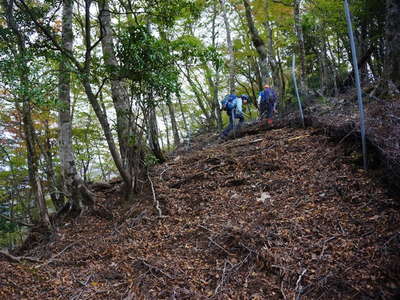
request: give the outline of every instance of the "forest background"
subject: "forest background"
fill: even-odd
[[[13,247],[21,241],[26,228],[38,223],[52,229],[51,213],[76,215],[83,209],[94,209],[97,200],[87,187],[94,181],[108,181],[117,175],[122,179],[125,198],[132,202],[147,181],[147,167],[165,160],[165,154],[180,144],[189,142],[192,136],[201,131],[220,130],[227,121],[219,108],[219,101],[228,93],[249,94],[252,104],[247,107],[246,118],[257,118],[256,98],[264,83],[273,85],[279,96],[279,113],[283,114],[296,106],[294,89],[291,77],[293,55],[298,62],[296,70],[302,100],[318,98],[324,104],[354,84],[351,51],[342,1],[326,0],[227,0],[111,1],[107,0],[45,1],[1,0],[0,41],[0,247]],[[400,90],[400,50],[399,25],[400,5],[396,0],[352,0],[350,4],[362,83],[373,91],[373,97],[392,102]]]

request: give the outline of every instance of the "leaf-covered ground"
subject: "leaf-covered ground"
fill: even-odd
[[[163,217],[159,219],[150,187],[133,206],[120,201],[115,189],[98,191],[103,206],[112,210],[113,220],[86,215],[64,225],[50,242],[34,249],[24,255],[40,258],[41,262],[11,263],[0,259],[0,299],[291,299],[394,299],[400,295],[400,202],[384,188],[373,175],[375,171],[367,173],[358,166],[359,155],[340,143],[334,143],[318,131],[287,128],[267,131],[214,145],[179,156],[153,169],[150,175],[154,186],[156,200],[160,202]]]

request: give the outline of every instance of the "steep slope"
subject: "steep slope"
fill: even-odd
[[[341,144],[334,144],[317,130],[285,129],[267,131],[233,140],[179,156],[153,169],[151,175],[154,192],[150,188],[134,205],[120,204],[114,189],[99,192],[103,205],[113,211],[114,219],[110,220],[93,216],[83,216],[62,227],[50,243],[34,249],[25,255],[40,257],[41,263],[25,262],[21,264],[0,261],[0,298],[59,299],[268,299],[313,299],[394,298],[400,287],[400,228],[399,199],[394,199],[378,181],[357,166],[358,155]],[[163,217],[159,217],[153,201],[159,202]]]

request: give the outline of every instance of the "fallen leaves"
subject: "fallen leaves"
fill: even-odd
[[[27,262],[28,268],[23,265],[0,261],[0,298],[7,298],[52,299],[201,299],[213,297],[224,299],[332,298],[391,297],[399,286],[400,262],[399,205],[376,180],[349,163],[345,153],[325,137],[311,130],[291,129],[280,129],[245,137],[184,154],[180,153],[178,158],[157,167],[151,173],[156,197],[166,218],[157,218],[151,190],[139,197],[134,203],[121,208],[118,197],[100,198],[116,217],[113,221],[90,216],[79,217],[72,225],[59,228],[61,238],[33,250],[25,255],[45,253],[41,260],[49,263],[36,270],[37,264]]]

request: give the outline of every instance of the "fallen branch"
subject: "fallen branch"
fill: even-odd
[[[229,255],[232,255],[232,253],[231,253],[224,248],[213,240],[211,239],[213,238],[208,237],[208,240],[219,248],[223,250],[223,251]]]
[[[198,173],[191,175],[183,179],[178,181],[178,182],[171,184],[167,187],[171,188],[180,188],[182,185],[187,183],[191,181],[191,180],[204,178],[206,176],[202,173]]]
[[[154,186],[150,176],[147,172],[147,176],[151,185],[152,192],[153,196],[153,201],[158,212],[158,216],[161,217],[163,216],[162,213],[160,206],[160,204],[156,197],[155,192]]]
[[[66,247],[61,251],[53,256],[48,260],[44,263],[40,265],[34,267],[37,269],[38,269],[49,264],[55,260],[55,258],[56,258],[66,251],[67,250],[73,246],[79,243],[77,242],[73,242],[75,243],[72,243]]]
[[[8,253],[7,251],[1,250],[0,252],[0,256],[2,255],[6,257],[9,260],[13,262],[17,262],[20,263],[22,259],[23,260],[24,260],[36,263],[42,262],[38,259],[33,257],[22,256],[16,257],[18,256],[14,256]]]
[[[233,265],[227,260],[225,260],[224,265],[223,272],[220,280],[214,292],[214,296],[218,294],[222,288],[224,284],[228,281],[234,270],[239,270],[242,265],[247,261],[251,254],[250,252],[243,260],[238,263]],[[230,268],[227,268],[228,263],[230,264]]]
[[[163,180],[162,176],[169,168],[169,166],[168,166],[160,173],[159,177],[160,175],[160,180]]]
[[[299,276],[296,282],[296,286],[295,290],[296,294],[298,291],[298,295],[296,296],[296,300],[299,299],[300,299],[301,291],[302,293],[302,288],[300,283],[301,283],[302,278],[307,271],[307,269],[304,269],[300,275]]]
[[[141,258],[137,259],[134,260],[137,261],[141,263],[148,268],[150,272],[153,270],[164,275],[170,279],[175,279],[175,276],[174,276],[170,274],[165,271],[164,271],[160,268],[150,264],[145,259]],[[132,259],[134,259],[130,256],[127,257]]]
[[[321,253],[319,257],[321,259],[323,255],[326,248],[326,244],[330,241],[337,238],[338,237],[334,236],[324,241],[323,246]]]
[[[225,283],[225,280],[227,276],[227,265],[228,261],[225,261],[224,264],[223,272],[221,278],[221,279],[218,284],[214,292],[215,296],[216,295],[220,292],[219,291]]]

